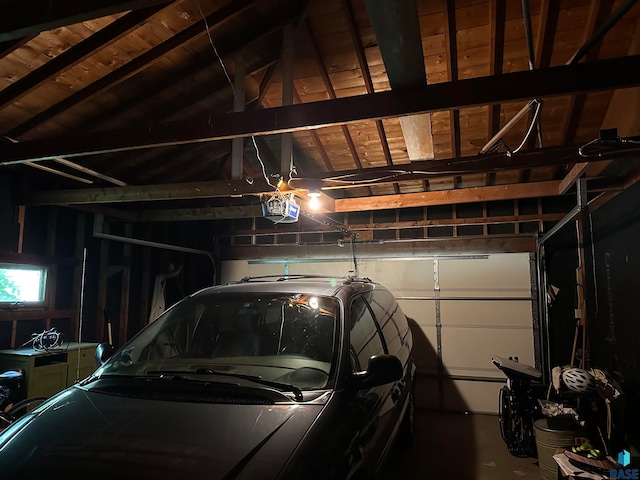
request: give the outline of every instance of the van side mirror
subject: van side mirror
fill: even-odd
[[[365,371],[352,374],[352,385],[357,389],[366,389],[394,382],[400,380],[403,376],[403,368],[399,359],[393,355],[386,354],[369,357],[369,368]]]
[[[97,366],[98,367],[102,366],[111,357],[115,350],[115,349],[110,343],[104,342],[99,344],[96,348],[95,354],[95,358]]]

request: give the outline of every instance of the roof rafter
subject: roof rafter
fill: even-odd
[[[76,65],[89,56],[105,48],[129,33],[164,7],[158,5],[131,12],[113,22],[85,39],[78,44],[55,57],[9,86],[0,91],[0,108],[19,99],[53,76]]]
[[[226,5],[199,21],[135,58],[81,90],[73,94],[21,124],[13,128],[7,135],[16,138],[79,103],[107,90],[131,77],[159,60],[170,51],[187,44],[206,34],[208,24],[212,29],[216,25],[228,21],[249,7],[256,0],[235,0],[230,4]]]
[[[368,119],[376,119],[460,108],[533,98],[635,86],[640,85],[640,69],[636,68],[640,56],[630,56],[528,71],[515,72],[491,77],[480,77],[424,86],[416,89],[384,92],[254,111],[236,112],[220,115],[198,115],[191,119],[149,127],[91,133],[78,137],[62,137],[7,145],[0,154],[0,165],[46,159],[112,152],[157,146],[199,142],[253,135],[260,135],[310,129]]]

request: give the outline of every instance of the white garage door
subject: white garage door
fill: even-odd
[[[416,395],[417,406],[442,410],[496,413],[498,393],[505,376],[491,364],[491,356],[517,356],[523,362],[534,366],[533,317],[532,286],[529,253],[462,257],[394,259],[358,259],[358,274],[383,284],[397,296],[405,314],[413,320],[414,356],[419,372]],[[222,264],[222,283],[248,276],[294,274],[301,273],[335,275],[349,275],[354,266],[351,262],[322,260],[288,261],[227,261]]]

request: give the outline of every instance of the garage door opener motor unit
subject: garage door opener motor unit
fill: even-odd
[[[277,190],[269,199],[262,202],[262,212],[264,217],[276,223],[292,223],[297,221],[301,207],[295,202],[293,194],[288,196]]]

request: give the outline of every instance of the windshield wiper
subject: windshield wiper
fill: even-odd
[[[210,368],[198,368],[194,370],[147,370],[144,375],[135,375],[131,377],[140,378],[159,378],[158,375],[168,375],[166,378],[174,380],[190,380],[189,376],[194,375],[210,375],[223,376],[247,380],[259,384],[272,387],[280,391],[290,392],[294,394],[296,401],[303,401],[303,395],[301,389],[292,384],[268,380],[258,376],[239,374],[217,371]]]
[[[296,401],[303,401],[303,395],[301,389],[292,384],[268,380],[264,379],[259,376],[248,375],[217,371],[210,368],[199,368],[189,373],[197,374],[214,375],[225,376],[248,380],[257,383],[275,388],[281,391],[288,391],[294,394]]]

